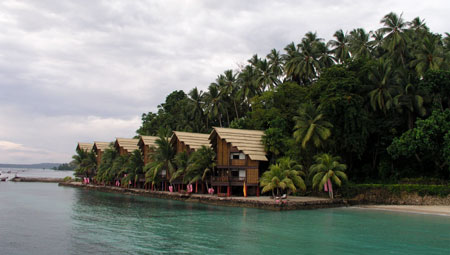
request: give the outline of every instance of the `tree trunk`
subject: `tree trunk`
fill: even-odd
[[[236,103],[236,100],[233,99],[234,106],[236,115],[236,118],[239,119],[239,116]]]

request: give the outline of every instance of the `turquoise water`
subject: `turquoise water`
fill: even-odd
[[[85,190],[67,187],[60,187],[51,183],[22,183],[2,182],[0,186],[0,254],[145,254],[168,253],[223,254],[450,254],[450,217],[399,213],[351,208],[325,209],[320,210],[277,212],[243,208],[220,207]]]

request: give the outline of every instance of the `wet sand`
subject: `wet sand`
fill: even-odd
[[[429,214],[446,216],[450,216],[450,206],[440,206],[442,205],[430,206],[426,205],[422,206],[418,205],[369,205],[365,206],[359,206],[357,207],[363,208],[379,210],[393,211],[400,212],[410,213]]]

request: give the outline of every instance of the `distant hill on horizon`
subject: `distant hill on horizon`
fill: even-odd
[[[40,169],[44,168],[46,169],[50,169],[54,167],[57,167],[62,164],[60,163],[46,163],[28,164],[1,164],[0,162],[0,168],[40,168]]]

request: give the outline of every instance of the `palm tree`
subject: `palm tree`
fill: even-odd
[[[124,186],[131,182],[136,186],[136,185],[139,180],[139,176],[143,173],[143,169],[144,163],[143,161],[141,152],[138,150],[134,150],[128,158],[128,160],[125,164],[125,172],[123,172],[127,175],[122,178],[122,185]]]
[[[306,186],[303,180],[300,176],[305,174],[300,170],[295,169],[301,169],[301,166],[297,164],[289,158],[283,158],[276,164],[274,164],[269,167],[269,171],[264,172],[260,180],[260,184],[263,188],[262,193],[272,191],[272,196],[275,197],[275,190],[277,196],[281,196],[281,191],[287,190],[287,194],[290,192],[295,192],[299,188],[305,191]]]
[[[303,149],[305,149],[307,145],[311,140],[317,149],[322,146],[324,142],[329,138],[331,134],[331,130],[330,130],[333,126],[330,122],[326,121],[320,107],[316,107],[311,103],[304,103],[300,108],[298,112],[298,116],[294,117],[294,121],[296,122],[294,129],[295,130],[293,135],[297,142],[300,142]]]
[[[115,176],[112,174],[111,170],[114,162],[117,157],[119,156],[112,143],[111,143],[109,147],[106,149],[102,155],[101,162],[95,178],[98,182],[101,182],[105,184],[110,183],[114,180]]]
[[[72,157],[73,158],[73,162],[76,167],[75,170],[75,174],[78,176],[92,177],[94,174],[97,167],[97,163],[95,153],[92,151],[88,151],[80,149],[77,149],[77,154]]]
[[[255,96],[256,88],[256,71],[254,67],[250,65],[248,65],[244,67],[244,68],[239,74],[237,80],[239,87],[238,93],[237,96],[241,102],[242,102],[247,105],[248,108],[250,108],[250,99]]]
[[[403,88],[400,94],[394,97],[394,103],[399,113],[403,113],[404,108],[407,112],[408,116],[408,128],[411,129],[414,127],[415,113],[422,117],[426,115],[426,110],[423,104],[424,100],[422,96],[418,92],[414,85],[409,82],[404,89]]]
[[[217,84],[212,83],[208,88],[208,92],[206,93],[205,94],[205,100],[207,103],[207,110],[209,118],[213,120],[218,118],[220,127],[222,127],[222,113],[224,109],[224,101],[223,101],[219,91],[219,86],[215,85]]]
[[[279,79],[283,74],[283,60],[279,53],[276,49],[272,49],[271,51],[266,57],[268,60],[270,70],[273,75],[277,77],[277,81],[275,85],[279,85],[280,81]]]
[[[189,159],[189,163],[186,169],[185,179],[191,184],[199,181],[200,180],[206,183],[207,190],[209,188],[207,178],[210,173],[216,165],[215,160],[216,155],[214,151],[211,147],[207,147],[202,145],[199,149],[192,153]]]
[[[328,58],[325,58],[322,53],[324,53],[324,47],[321,47],[322,42],[321,41],[322,39],[317,37],[316,33],[308,32],[302,40],[302,42],[296,46],[292,43],[285,47],[285,51],[288,53],[282,56],[285,60],[285,69],[286,75],[291,77],[291,79],[306,84],[308,84],[317,77],[320,69],[325,63],[328,63]]]
[[[202,122],[206,122],[205,119],[203,107],[204,107],[204,96],[203,91],[199,91],[196,86],[195,88],[190,91],[189,94],[189,99],[193,105],[192,110],[192,114],[194,118],[195,121]],[[202,130],[197,130],[197,132],[201,131]]]
[[[371,57],[372,47],[370,40],[369,42],[370,36],[370,34],[366,33],[364,29],[360,28],[356,29],[355,29],[350,32],[349,43],[349,50],[353,58],[366,58],[366,59]]]
[[[166,171],[166,176],[172,176],[175,170],[174,160],[175,152],[170,142],[170,137],[171,131],[165,128],[161,128],[158,135],[158,139],[154,140],[157,146],[154,150],[154,152],[151,156],[151,163],[149,163],[144,167],[146,183],[150,183],[154,186],[158,181],[163,171]]]
[[[387,50],[393,54],[399,56],[403,65],[405,64],[405,54],[407,39],[405,35],[405,31],[408,24],[403,20],[402,15],[398,16],[392,12],[383,17],[380,23],[381,23],[385,26],[378,30],[385,35],[384,40],[384,45]]]
[[[257,88],[259,91],[259,95],[263,92],[268,88],[271,90],[273,90],[275,86],[276,86],[278,82],[277,75],[273,73],[270,67],[270,65],[266,59],[259,61],[256,66],[256,75],[255,80]]]
[[[323,189],[327,182],[330,186],[333,181],[337,186],[341,186],[343,180],[347,180],[347,175],[343,172],[347,167],[346,165],[339,162],[341,160],[339,156],[332,156],[332,155],[325,153],[315,156],[315,162],[310,168],[310,176],[313,176],[312,180],[313,188],[318,187],[319,191],[323,190]],[[333,200],[334,196],[331,185],[328,190],[329,190],[329,197]]]
[[[236,118],[239,118],[239,113],[237,103],[237,83],[236,74],[234,74],[232,70],[226,70],[223,74],[219,75],[217,79],[216,80],[216,84],[218,85],[220,92],[220,96],[223,100],[227,101],[231,101],[234,107],[235,115]]]
[[[175,155],[174,161],[177,169],[171,177],[170,182],[174,182],[177,179],[181,177],[183,179],[183,183],[187,182],[186,181],[185,178],[186,172],[189,162],[189,156],[187,152],[185,151],[182,152]]]
[[[371,69],[370,69],[368,78],[374,88],[369,92],[370,103],[374,111],[378,109],[382,111],[386,114],[387,110],[390,110],[393,102],[392,100],[397,88],[394,83],[395,81],[395,74],[391,65],[390,61],[386,61],[381,57]]]
[[[339,63],[343,63],[350,58],[349,43],[349,36],[340,29],[340,30],[336,31],[333,36],[337,39],[335,40],[331,40],[327,43],[332,47],[333,47],[332,51],[335,57],[335,59],[337,59]]]
[[[418,74],[423,77],[423,76],[427,70],[439,70],[441,65],[444,61],[444,53],[443,49],[440,44],[441,44],[440,37],[435,35],[430,34],[426,34],[420,46],[415,55],[415,60],[411,61],[410,65],[415,68]]]
[[[286,171],[286,176],[292,180],[295,186],[299,188],[304,191],[306,190],[306,186],[303,178],[301,176],[306,177],[305,173],[303,170],[303,166],[295,161],[288,157],[279,158],[278,163],[283,170]]]

